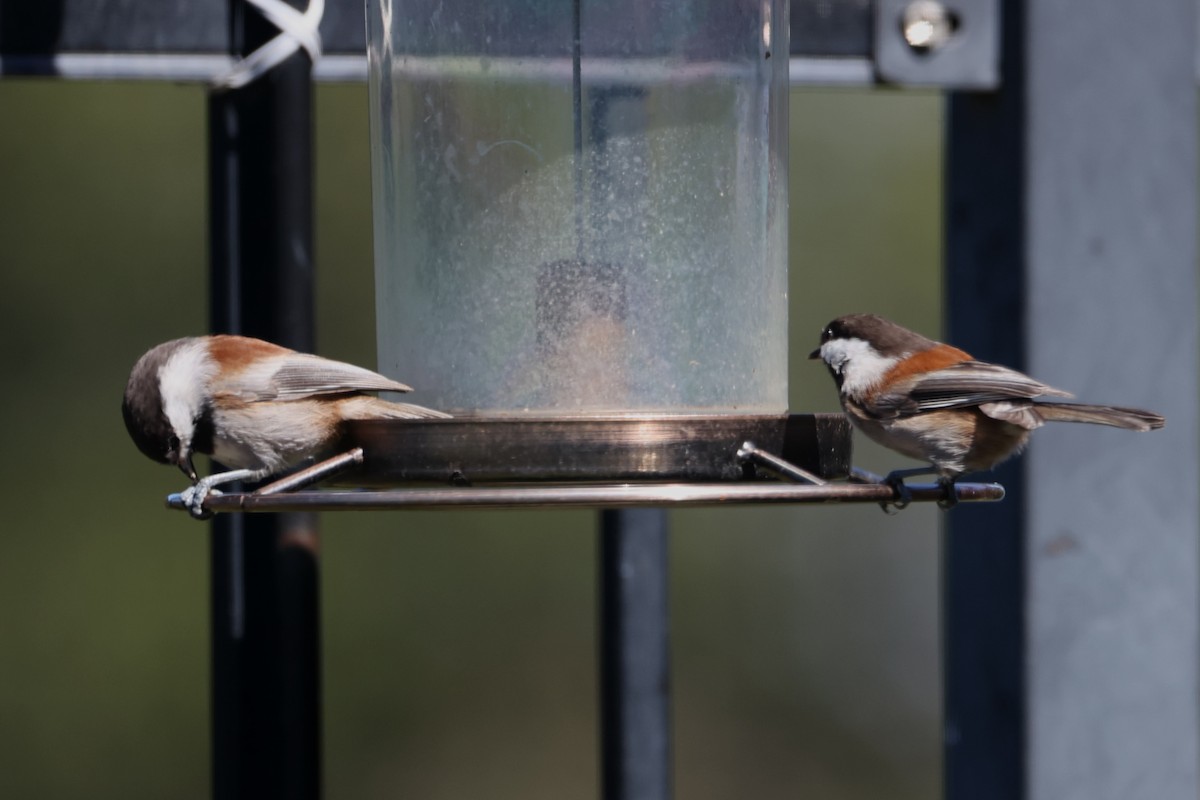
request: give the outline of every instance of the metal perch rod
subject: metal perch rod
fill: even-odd
[[[840,484],[806,485],[763,483],[744,484],[672,483],[664,484],[630,484],[595,486],[536,486],[411,488],[367,491],[313,491],[275,494],[230,494],[210,497],[204,505],[213,512],[270,512],[293,511],[505,509],[516,508],[677,507],[716,506],[738,504],[841,503],[877,503],[898,500],[893,487],[877,484]],[[1004,499],[1004,487],[990,483],[964,483],[953,486],[958,502],[986,502]],[[933,502],[946,499],[946,488],[936,484],[909,485],[913,501]],[[178,493],[167,498],[168,508],[184,509]]]

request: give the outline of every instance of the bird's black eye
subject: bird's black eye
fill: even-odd
[[[171,435],[168,439],[168,453],[173,454],[177,454],[179,451],[181,442],[177,436]]]
[[[823,344],[829,341],[833,338],[833,333],[832,326],[828,326],[822,331],[820,340],[822,344]]]

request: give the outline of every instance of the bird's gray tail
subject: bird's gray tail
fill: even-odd
[[[1165,418],[1157,413],[1138,409],[1108,406],[1068,403],[1049,403],[1039,402],[1034,405],[1038,415],[1048,421],[1079,422],[1105,425],[1137,431],[1146,431],[1162,428],[1165,423]]]

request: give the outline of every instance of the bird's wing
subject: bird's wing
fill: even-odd
[[[277,399],[284,400],[296,399],[317,395],[342,393],[352,391],[382,391],[411,392],[411,387],[364,368],[307,354],[292,354],[282,359],[270,381],[277,392]]]
[[[235,378],[227,388],[241,397],[255,401],[288,401],[323,395],[357,392],[376,392],[380,391],[411,392],[411,387],[392,380],[368,369],[308,354],[289,352],[256,365]]]
[[[933,410],[959,408],[1020,399],[1026,400],[1041,396],[1071,397],[1070,393],[1051,387],[1010,368],[984,362],[970,360],[956,363],[948,367],[911,377],[876,398],[876,403],[882,410],[901,415]]]

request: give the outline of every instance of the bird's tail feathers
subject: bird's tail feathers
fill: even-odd
[[[1165,423],[1165,418],[1157,413],[1138,409],[1109,406],[1069,403],[1049,403],[1041,402],[1034,404],[1038,415],[1048,421],[1079,422],[1106,425],[1136,431],[1146,431],[1162,428]]]
[[[453,416],[444,412],[414,404],[393,402],[376,397],[366,395],[347,399],[343,408],[343,417],[347,419],[369,420],[374,419],[415,419],[448,418]]]

